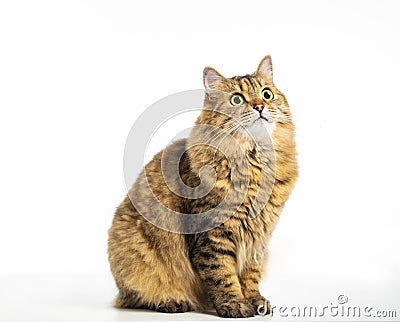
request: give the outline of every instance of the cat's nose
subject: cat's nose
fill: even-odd
[[[261,113],[263,111],[264,107],[263,105],[259,104],[255,106],[254,105],[254,109]]]

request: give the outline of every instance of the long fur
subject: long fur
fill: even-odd
[[[229,146],[224,146],[234,163],[228,162],[223,154],[205,145],[193,145],[197,142],[205,142],[210,139],[210,135],[201,131],[200,125],[210,125],[222,128],[228,123],[225,116],[231,108],[223,95],[214,97],[206,95],[203,110],[196,123],[189,138],[175,142],[159,153],[148,163],[116,212],[109,233],[109,258],[111,270],[120,291],[114,306],[122,308],[145,308],[165,312],[203,311],[213,307],[222,317],[248,317],[257,313],[257,307],[266,303],[259,291],[259,284],[268,258],[267,245],[278,219],[295,183],[298,174],[294,138],[294,128],[286,98],[273,84],[271,75],[260,70],[266,59],[271,61],[268,55],[254,74],[241,77],[225,78],[216,73],[206,85],[221,93],[239,92],[249,104],[239,113],[245,113],[260,102],[259,92],[262,87],[268,86],[276,96],[274,100],[264,105],[277,115],[272,137],[272,146],[270,150],[255,143],[238,133],[232,133],[237,139],[245,157]],[[167,208],[177,212],[198,214],[214,208],[232,190],[233,197],[243,195],[242,177],[232,178],[232,171],[240,172],[248,164],[249,179],[244,199],[229,219],[215,228],[200,233],[185,235],[164,230],[151,223],[138,212],[132,204],[129,195],[136,195],[151,213],[159,210],[153,203],[152,194]],[[180,197],[169,189],[160,170],[163,153],[180,154],[185,149],[179,167],[182,180],[189,186],[195,187],[199,182],[199,171],[205,165],[211,165],[216,171],[216,182],[212,190],[206,196],[196,199]],[[258,216],[250,216],[261,199],[262,208]],[[226,210],[218,209],[215,214],[216,218]],[[145,181],[153,190],[145,189]],[[163,218],[162,214],[155,213],[156,218]],[[220,138],[219,143],[224,145],[224,140]],[[224,110],[215,109],[220,105]]]

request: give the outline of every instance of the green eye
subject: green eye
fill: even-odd
[[[261,91],[261,95],[264,100],[269,101],[267,100],[272,100],[274,97],[274,95],[272,91],[269,88],[265,88]]]
[[[243,96],[239,94],[233,94],[231,97],[230,101],[233,106],[239,106],[243,105],[245,101],[244,100]]]

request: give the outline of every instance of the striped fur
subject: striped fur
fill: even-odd
[[[199,184],[199,171],[204,164],[211,165],[217,172],[217,182],[209,194],[196,200],[179,197],[168,188],[160,171],[162,151],[148,163],[128,194],[137,194],[146,205],[150,212],[158,209],[151,203],[149,195],[153,193],[142,188],[146,179],[158,200],[165,206],[177,212],[197,214],[212,209],[220,203],[230,189],[239,195],[243,192],[243,178],[239,176],[233,179],[230,172],[235,171],[240,172],[247,161],[249,165],[250,178],[245,197],[232,217],[214,229],[191,235],[178,234],[160,229],[145,219],[135,208],[127,196],[117,209],[109,234],[109,259],[112,273],[119,289],[119,294],[115,302],[117,308],[145,308],[163,312],[205,311],[213,307],[221,317],[247,317],[256,315],[258,305],[264,305],[266,299],[259,293],[259,286],[268,256],[267,245],[277,221],[297,178],[297,168],[294,129],[288,104],[283,94],[277,90],[272,81],[272,67],[269,74],[262,70],[266,61],[270,63],[270,57],[266,56],[254,74],[241,77],[224,78],[214,70],[219,79],[210,85],[213,89],[227,93],[240,92],[249,104],[242,109],[237,109],[235,113],[245,113],[261,102],[278,116],[272,136],[273,150],[266,150],[238,134],[236,138],[245,152],[245,160],[232,148],[231,155],[235,162],[230,164],[222,154],[203,145],[192,146],[198,141],[206,140],[205,134],[196,129],[202,123],[221,127],[228,120],[217,112],[229,113],[226,97],[219,96],[212,98],[206,95],[204,104],[205,108],[200,115],[189,138],[174,142],[165,149],[172,153],[180,153],[190,147],[183,155],[180,165],[181,179],[190,187]],[[259,96],[260,89],[267,85],[273,92],[276,98],[266,105]],[[259,215],[253,218],[252,214],[260,201],[263,206]],[[215,212],[216,218],[231,210],[218,208]],[[270,167],[273,158],[275,162],[275,169]]]

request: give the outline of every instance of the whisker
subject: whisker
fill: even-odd
[[[220,145],[222,144],[225,138],[229,135],[231,135],[232,131],[235,130],[235,131],[242,126],[239,124],[238,124],[227,133],[226,134],[218,145],[214,152],[212,159],[213,162],[214,160],[214,159],[216,155],[216,154],[219,150]]]
[[[216,129],[218,129],[222,132],[219,132],[215,135],[208,139],[206,142],[202,143],[203,145],[207,145],[207,148],[206,149],[203,153],[204,153],[202,162],[206,156],[206,154],[211,145],[208,145],[209,144],[214,141],[219,137],[227,133],[226,130],[228,130],[228,133],[233,128],[237,126],[236,121],[233,122],[232,121],[226,129],[223,129],[219,127]]]

